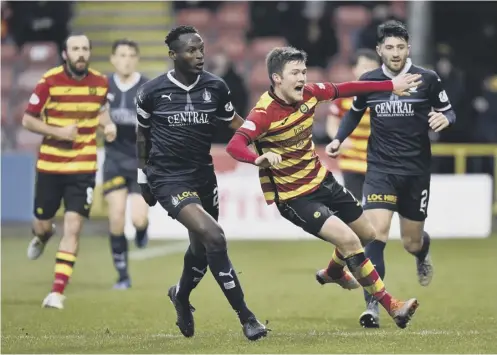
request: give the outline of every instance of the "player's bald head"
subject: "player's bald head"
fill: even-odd
[[[67,51],[68,48],[81,47],[86,47],[91,50],[91,42],[89,38],[84,34],[72,34],[68,36],[64,42],[63,51]]]

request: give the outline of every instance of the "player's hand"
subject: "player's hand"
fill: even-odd
[[[429,118],[428,123],[429,121],[430,128],[435,132],[439,132],[446,128],[450,125],[450,123],[446,116],[442,113],[434,111],[433,111],[428,114]]]
[[[410,96],[410,94],[407,90],[414,87],[418,87],[422,83],[420,74],[406,74],[399,75],[391,80],[394,86],[393,93],[399,96]]]
[[[325,151],[327,155],[333,158],[334,158],[338,157],[341,144],[339,140],[338,139],[334,139],[333,141],[326,146]]]
[[[150,207],[154,206],[157,202],[157,200],[152,193],[148,184],[149,183],[142,183],[144,184],[139,184],[141,190],[141,194],[145,201]]]
[[[258,157],[255,161],[255,165],[264,168],[268,168],[277,164],[281,163],[282,159],[281,155],[272,152],[268,152]]]
[[[115,124],[114,123],[110,123],[104,126],[104,134],[107,142],[111,142],[115,140],[117,133],[117,128]]]
[[[56,135],[58,139],[69,141],[73,141],[77,138],[78,128],[77,124],[73,124],[66,126],[62,127],[58,127]]]

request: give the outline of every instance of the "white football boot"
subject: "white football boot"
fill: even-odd
[[[30,260],[35,260],[39,258],[43,253],[45,247],[48,241],[51,237],[46,241],[45,242],[41,240],[38,236],[34,236],[30,243],[29,244],[27,250],[27,255]],[[52,237],[55,233],[55,225],[52,225]]]
[[[63,295],[59,293],[54,292],[50,292],[45,298],[42,303],[42,308],[50,308],[63,309],[64,307],[63,303],[66,297]]]

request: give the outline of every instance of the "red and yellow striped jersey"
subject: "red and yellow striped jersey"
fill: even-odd
[[[26,113],[32,116],[42,118],[47,124],[60,127],[74,124],[78,125],[78,133],[75,142],[65,141],[49,136],[44,137],[40,147],[37,165],[37,170],[41,172],[64,174],[94,173],[97,168],[97,157],[96,132],[99,124],[98,115],[105,103],[108,90],[108,82],[106,77],[93,69],[89,69],[88,75],[80,80],[74,79],[66,70],[65,66],[60,66],[47,71],[39,82],[30,98]]]
[[[371,129],[369,108],[364,114],[360,122],[356,128],[348,138],[353,146],[349,149],[342,149],[338,162],[339,167],[341,171],[344,171],[360,173],[366,173],[367,169],[367,145]],[[352,108],[353,98],[340,98],[331,103],[330,108],[330,114],[341,119]]]
[[[263,94],[243,125],[237,132],[244,135],[253,142],[260,155],[269,151],[282,155],[282,163],[267,169],[260,169],[259,174],[260,181],[266,202],[270,204],[275,201],[286,201],[315,191],[328,174],[327,169],[322,165],[316,152],[312,137],[312,130],[315,108],[319,102],[333,100],[338,94],[336,86],[331,83],[321,83],[317,84],[307,84],[304,89],[304,97],[302,101],[295,105],[286,104],[270,91]]]

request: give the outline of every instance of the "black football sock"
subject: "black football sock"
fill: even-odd
[[[410,253],[413,255],[421,261],[424,261],[429,251],[431,238],[430,237],[428,233],[424,231],[423,234],[423,239],[422,237],[423,243],[421,248],[419,251]]]
[[[246,322],[253,314],[247,307],[244,300],[244,294],[234,269],[231,263],[226,250],[222,250],[218,251],[207,251],[207,259],[210,270],[223,291],[230,304],[237,314],[242,324]]]
[[[122,281],[129,278],[128,271],[128,242],[124,234],[120,235],[116,235],[110,234],[110,242],[111,246],[114,265],[119,274],[119,280]]]
[[[143,229],[136,229],[136,239],[141,240],[143,240],[147,232],[148,228],[148,224],[144,227],[141,228]]]
[[[384,280],[386,269],[385,271],[384,254],[384,250],[386,245],[383,241],[375,240],[366,245],[365,250],[365,256],[370,259],[371,263],[372,263],[381,279]],[[364,296],[367,304],[372,300],[372,296],[368,292],[364,291]]]
[[[182,302],[188,302],[191,292],[198,284],[204,276],[207,270],[207,259],[205,255],[194,255],[190,245],[184,256],[184,265],[182,274],[177,288],[177,292],[176,297]]]

